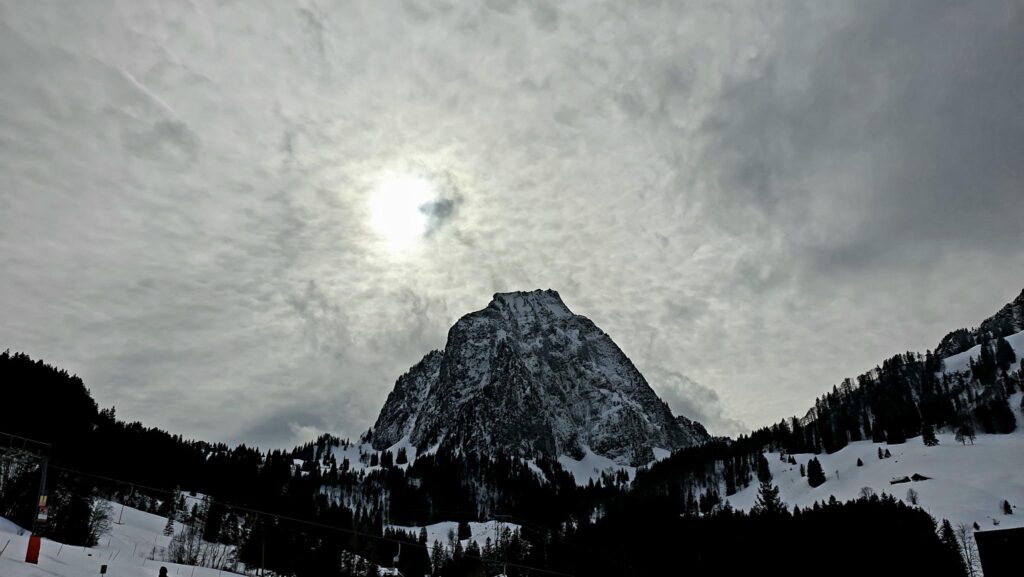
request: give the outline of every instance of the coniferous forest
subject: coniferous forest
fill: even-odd
[[[899,444],[927,428],[967,426],[995,434],[1015,428],[1006,398],[1020,387],[1020,369],[999,349],[998,339],[969,372],[937,377],[934,356],[898,355],[854,382],[847,381],[820,399],[805,418],[786,421],[735,439],[718,439],[680,452],[638,473],[634,482],[615,474],[579,487],[555,460],[537,460],[543,480],[519,458],[438,451],[399,468],[406,455],[371,455],[382,467],[369,472],[335,460],[330,448],[351,442],[327,436],[286,452],[195,441],[118,419],[114,408],[100,410],[80,378],[21,353],[0,354],[4,432],[51,444],[50,467],[51,519],[47,536],[71,544],[94,544],[105,521],[100,496],[180,520],[195,530],[181,537],[183,554],[199,555],[185,546],[187,539],[236,546],[235,561],[297,576],[354,574],[353,558],[390,566],[401,543],[406,543],[399,565],[416,575],[527,574],[528,567],[586,575],[667,574],[680,565],[697,575],[753,571],[772,559],[797,559],[786,571],[796,574],[836,573],[859,574],[877,569],[877,561],[862,553],[882,543],[900,543],[885,554],[894,573],[964,574],[957,564],[948,562],[955,544],[942,541],[932,518],[884,494],[843,503],[834,500],[796,511],[778,501],[762,452],[771,448],[786,453],[836,451],[848,442],[868,438]],[[473,521],[502,518],[518,527],[481,547],[426,542],[426,536],[386,530],[387,525],[423,525],[443,520]],[[7,474],[0,495],[0,515],[26,523],[32,518],[38,472],[25,466],[19,474]],[[729,495],[755,482],[760,483],[759,505],[749,514],[728,507]],[[806,473],[812,486],[822,471],[813,458]],[[43,415],[18,409],[43,403],[49,408]],[[188,493],[205,496],[199,506],[185,504]]]

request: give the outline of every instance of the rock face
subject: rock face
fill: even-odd
[[[976,329],[960,329],[947,334],[936,348],[935,353],[940,359],[960,353],[989,340],[994,338],[1008,336],[1024,330],[1024,289],[1021,294],[1013,301],[1003,306],[997,313],[985,320]]]
[[[554,290],[497,294],[485,309],[463,316],[450,330],[444,351],[432,351],[398,380],[373,427],[372,442],[375,449],[384,449],[406,439],[421,450],[439,444],[477,452],[503,451],[530,458],[541,456],[582,458],[588,450],[624,465],[640,465],[653,460],[652,448],[676,449],[704,442],[709,436],[703,426],[682,416],[676,418],[612,339],[587,318],[572,313]]]

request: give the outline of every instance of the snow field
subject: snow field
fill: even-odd
[[[766,453],[773,477],[773,483],[779,487],[781,499],[789,506],[810,507],[815,501],[827,501],[831,495],[842,501],[857,498],[865,486],[879,494],[888,493],[906,502],[908,489],[913,489],[918,495],[919,505],[937,520],[948,519],[953,525],[978,523],[982,531],[1024,526],[1024,421],[1019,408],[1022,394],[1018,392],[1009,399],[1018,421],[1017,431],[1006,435],[978,434],[973,445],[957,443],[952,433],[937,433],[940,445],[926,448],[919,436],[897,445],[878,444],[867,441],[852,443],[833,454],[792,454],[798,464],[791,465],[781,460],[778,453]],[[799,473],[799,464],[806,466],[811,457],[819,458],[827,478],[826,483],[813,489]],[[755,483],[727,498],[734,508],[749,510],[755,502],[759,486]],[[916,474],[931,478],[924,481],[890,484],[892,479]],[[1005,515],[1001,507],[1005,499],[1013,506],[1013,514]],[[878,448],[891,451],[891,458],[878,459]],[[862,460],[863,467],[855,466],[858,458]]]
[[[116,503],[110,503],[113,523],[121,517],[121,524],[112,524],[110,532],[102,537],[98,546],[90,548],[71,546],[43,539],[38,565],[26,564],[24,560],[30,534],[7,519],[0,518],[0,550],[9,542],[0,559],[0,577],[99,577],[101,565],[107,565],[107,577],[158,577],[159,567],[167,567],[169,576],[192,577],[227,577],[238,574],[213,569],[189,566],[148,559],[156,547],[157,558],[172,538],[162,535],[167,518],[124,506]],[[175,521],[175,533],[181,531],[183,526]]]

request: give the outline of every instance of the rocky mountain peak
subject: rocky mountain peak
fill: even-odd
[[[510,452],[528,458],[563,455],[578,459],[591,452],[623,464],[636,465],[652,461],[654,448],[671,450],[703,442],[709,436],[702,426],[687,419],[677,419],[611,338],[584,316],[573,314],[554,290],[496,293],[486,308],[463,316],[450,330],[444,351],[432,352],[398,380],[375,425],[372,444],[380,450],[406,439],[421,449],[442,444],[466,450]]]
[[[504,293],[495,293],[487,308],[498,311],[508,319],[523,322],[530,321],[535,322],[546,319],[561,319],[574,315],[564,303],[556,290],[538,290],[531,291],[519,291]]]

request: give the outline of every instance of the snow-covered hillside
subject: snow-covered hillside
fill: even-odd
[[[155,555],[159,560],[160,554],[172,538],[161,534],[168,519],[128,507],[123,508],[119,504],[111,503],[113,521],[122,521],[111,525],[111,531],[102,538],[96,547],[89,548],[70,546],[44,539],[38,565],[26,564],[24,560],[28,542],[28,532],[7,520],[0,517],[0,548],[4,551],[0,558],[0,577],[94,577],[100,575],[100,565],[107,565],[107,577],[157,577],[160,567],[167,567],[169,576],[208,577],[224,577],[236,574],[215,569],[181,565],[150,559]],[[175,522],[176,533],[183,527]]]
[[[886,492],[906,501],[908,490],[913,489],[918,495],[920,506],[938,520],[948,519],[954,524],[978,524],[982,530],[1024,526],[1024,420],[1020,412],[1021,392],[1009,399],[1018,419],[1018,430],[1008,435],[978,435],[973,444],[964,445],[956,441],[952,433],[939,433],[939,446],[926,447],[919,436],[899,445],[878,444],[866,441],[852,443],[833,454],[792,454],[798,464],[792,465],[781,460],[778,453],[766,454],[773,476],[773,483],[779,487],[782,500],[789,506],[806,507],[835,495],[840,501],[857,498],[865,486],[877,493]],[[806,478],[799,475],[799,464],[805,465],[813,457],[819,458],[828,480],[817,488],[810,487]],[[758,488],[755,483],[727,499],[734,508],[749,510],[755,502]],[[930,478],[922,481],[890,484],[891,480],[916,474]],[[1001,507],[1005,499],[1013,506],[1013,514],[1005,515]],[[891,458],[878,459],[879,448],[891,452]],[[862,460],[863,466],[856,465],[858,459]]]
[[[960,353],[947,357],[943,359],[943,367],[944,371],[950,373],[970,370],[970,360],[975,359],[980,355],[981,345],[976,345],[973,347]],[[1018,359],[1024,358],[1024,331],[1004,337],[1008,344],[1013,348]]]
[[[518,532],[521,528],[518,524],[494,520],[483,522],[468,522],[471,535],[468,539],[459,540],[464,549],[470,542],[474,542],[482,549],[489,540],[493,544],[502,539],[507,539],[510,534]],[[445,521],[426,526],[428,551],[436,541],[447,547],[451,536],[457,536],[458,522],[452,521]],[[418,526],[409,526],[389,525],[388,528],[418,535],[423,528]]]

